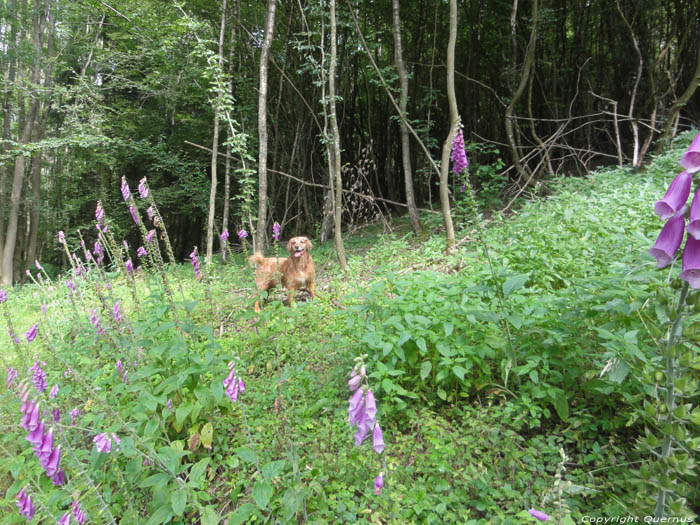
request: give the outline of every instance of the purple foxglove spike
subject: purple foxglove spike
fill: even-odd
[[[94,437],[93,441],[96,445],[97,451],[103,453],[110,453],[111,449],[112,443],[106,433],[101,433]]]
[[[231,369],[229,373],[223,382],[224,387],[228,387],[233,381],[235,377],[235,374],[233,369]]]
[[[372,448],[379,454],[381,454],[385,448],[385,443],[383,437],[383,433],[381,429],[379,424],[377,423],[373,429],[372,438]]]
[[[57,523],[59,525],[70,525],[70,514],[71,513],[67,512],[62,515],[62,516]]]
[[[77,501],[73,501],[72,508],[73,515],[77,523],[81,524],[85,523],[86,519],[85,514],[80,505]]]
[[[384,485],[383,474],[381,471],[378,476],[376,478],[374,482],[374,488],[375,494],[379,495]]]
[[[682,259],[682,273],[680,274],[680,278],[688,282],[691,288],[695,289],[700,288],[700,241],[691,236],[689,236],[684,247]]]
[[[453,171],[457,176],[462,171],[468,167],[469,163],[466,155],[462,128],[460,127],[456,132],[453,138],[453,142],[451,155],[451,159],[453,163]]]
[[[133,263],[131,259],[128,259],[125,263],[125,267],[128,273],[133,273],[134,269]]]
[[[55,486],[61,486],[65,484],[67,479],[66,480],[66,475],[64,469],[60,469],[57,473],[50,478]]]
[[[686,170],[677,175],[671,183],[663,199],[654,203],[654,210],[661,219],[665,220],[671,217],[684,206],[687,200],[690,192],[692,180],[692,174]]]
[[[58,395],[59,390],[58,385],[54,385],[51,390],[49,394],[49,396],[52,400],[53,399]]]
[[[61,243],[65,243],[65,235],[63,231],[59,231],[58,234],[58,241]]]
[[[690,207],[689,216],[689,221],[687,226],[686,231],[696,239],[700,241],[700,189],[698,189],[694,196]]]
[[[348,385],[351,391],[356,391],[359,387],[361,383],[362,379],[362,375],[355,375],[348,381]]]
[[[8,295],[6,291],[2,289],[0,289],[0,303],[6,302],[8,299]]]
[[[129,206],[129,211],[135,224],[137,225],[139,224],[139,220],[135,207],[132,205]]]
[[[11,367],[8,367],[7,372],[7,388],[9,389],[14,381],[18,376],[18,372]],[[24,401],[22,405],[24,408]]]
[[[694,139],[687,151],[683,155],[680,161],[681,166],[685,168],[688,172],[693,173],[700,171],[700,131]]]
[[[540,521],[547,521],[549,517],[548,516],[547,514],[541,511],[531,508],[528,512],[532,517]]]
[[[145,237],[146,243],[151,243],[155,235],[155,229],[150,229]]]
[[[349,401],[349,405],[348,412],[354,411],[358,406],[362,404],[363,399],[364,395],[364,392],[361,388],[352,395]]]
[[[126,177],[122,177],[121,182],[121,191],[123,198],[124,201],[128,201],[130,197],[130,190],[127,182],[125,178]]]
[[[657,259],[658,264],[658,268],[663,268],[671,263],[675,254],[681,245],[684,233],[684,219],[682,215],[676,215],[667,221],[660,233],[654,245],[649,251],[652,256]]]
[[[220,234],[220,238],[222,242],[226,242],[229,237],[229,233],[228,230],[225,230]]]
[[[242,378],[239,377],[238,380],[238,389],[240,393],[244,392],[245,390],[245,385],[242,379]]]
[[[61,455],[60,451],[61,445],[59,445],[52,451],[50,456],[49,456],[47,465],[44,467],[47,475],[52,478],[57,473]]]
[[[52,410],[52,414],[53,418],[56,423],[60,423],[61,416],[59,407]]]
[[[149,191],[148,189],[146,177],[143,177],[139,182],[138,186],[138,190],[139,194],[142,199],[146,199],[148,197]]]
[[[242,240],[248,237],[248,232],[242,229],[243,230],[238,231],[237,234],[239,241],[244,241]]]
[[[375,399],[372,391],[368,390],[366,395],[365,402],[365,414],[373,421],[375,420],[377,411]]]
[[[26,440],[30,442],[34,446],[38,446],[42,443],[44,434],[44,425],[43,420],[39,425],[26,436]]]

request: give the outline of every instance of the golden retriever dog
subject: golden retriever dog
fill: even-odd
[[[294,237],[288,241],[287,247],[290,257],[285,258],[273,257],[267,258],[257,251],[249,259],[255,268],[255,279],[258,290],[263,291],[268,291],[276,287],[280,279],[283,287],[289,290],[288,298],[290,306],[293,302],[295,290],[307,289],[312,298],[316,297],[315,288],[315,265],[309,253],[312,247],[311,241],[305,237]],[[254,306],[256,312],[260,311],[259,300],[256,300]]]

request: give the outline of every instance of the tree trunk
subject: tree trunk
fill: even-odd
[[[457,0],[450,0],[450,18],[449,37],[447,53],[447,92],[450,114],[450,130],[443,145],[440,170],[440,184],[439,193],[446,238],[446,253],[455,254],[455,234],[451,214],[449,199],[449,161],[453,138],[458,127],[459,117],[457,106],[454,82],[455,68],[455,50],[457,30]]]
[[[270,48],[274,30],[275,0],[268,0],[267,9],[264,40],[261,51],[260,62],[258,108],[258,127],[259,145],[258,176],[259,180],[258,193],[259,204],[258,209],[258,219],[256,235],[256,250],[263,251],[266,245],[266,228],[268,203],[267,188],[267,167],[268,145],[267,118],[268,66]]]
[[[513,116],[515,107],[522,96],[528,84],[530,75],[534,64],[535,49],[537,34],[538,0],[533,0],[532,7],[532,26],[524,63],[519,84],[512,98],[505,111],[505,123],[506,137],[508,142],[512,160],[519,176],[526,179],[529,178],[528,170],[522,166],[518,149],[515,133],[514,118]]]
[[[630,97],[628,116],[632,128],[633,140],[633,147],[632,166],[637,167],[641,166],[639,138],[639,126],[637,121],[634,117],[634,111],[636,98],[643,70],[643,59],[637,38],[631,25],[625,16],[620,6],[619,0],[617,0],[616,4],[618,12],[629,32],[638,60],[637,68],[634,85]]]
[[[216,205],[217,171],[219,136],[219,116],[222,97],[221,88],[217,83],[218,89],[215,108],[214,109],[214,124],[211,163],[211,181],[207,227],[207,242],[206,261],[207,265],[211,263],[213,259],[213,248],[214,224]],[[223,49],[225,29],[226,9],[227,0],[222,0],[222,10],[218,48],[219,53],[218,58],[218,72],[223,73]]]
[[[329,116],[333,138],[333,171],[331,174],[331,183],[335,179],[334,225],[335,235],[335,246],[341,270],[346,271],[347,264],[342,236],[342,226],[341,222],[342,208],[342,181],[340,155],[341,151],[336,106],[336,93],[335,80],[337,56],[337,39],[336,16],[335,8],[336,4],[335,0],[331,0],[330,5],[330,28],[331,50],[328,81],[329,89],[330,112]]]
[[[409,137],[409,132],[404,119],[400,119],[400,128],[402,157],[406,198],[406,202],[410,220],[413,231],[417,234],[422,232],[423,228],[420,222],[419,215],[416,207],[412,175],[411,156]],[[403,52],[402,47],[400,27],[400,21],[399,0],[393,0],[393,29],[395,49],[394,55],[397,69],[400,81],[401,90],[399,104],[401,113],[407,118],[408,89],[408,76],[404,64],[402,56]]]

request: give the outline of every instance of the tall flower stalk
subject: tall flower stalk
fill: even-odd
[[[692,306],[688,304],[689,290],[700,288],[700,232],[695,227],[699,207],[700,189],[696,191],[690,210],[689,224],[686,228],[685,218],[688,211],[687,200],[690,194],[694,175],[700,171],[700,133],[698,133],[690,147],[683,156],[680,163],[685,170],[675,177],[663,198],[655,203],[654,210],[665,223],[650,253],[657,261],[659,269],[673,264],[685,236],[685,244],[682,254],[682,268],[679,276],[682,281],[677,301],[673,310],[669,315],[671,323],[661,348],[662,354],[663,372],[656,371],[661,397],[658,404],[658,410],[650,405],[648,412],[661,413],[657,421],[657,430],[661,436],[660,440],[650,431],[640,444],[654,455],[657,459],[644,468],[657,488],[654,511],[654,517],[659,518],[680,514],[685,504],[684,494],[675,491],[687,477],[687,468],[682,466],[687,459],[688,451],[694,448],[689,440],[691,435],[688,427],[693,409],[688,400],[694,389],[688,382],[687,362],[691,362],[692,358],[680,343],[683,337],[683,320],[691,315]]]

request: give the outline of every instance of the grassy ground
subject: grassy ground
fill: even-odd
[[[488,303],[491,313],[503,307],[487,289],[494,284],[473,224],[461,222],[458,254],[445,257],[439,224],[426,216],[430,237],[418,242],[400,219],[388,235],[371,226],[346,239],[349,271],[340,273],[330,245],[314,247],[320,298],[285,307],[276,292],[260,315],[252,313],[253,280],[242,253],[209,269],[210,285],[196,282],[188,264],[167,270],[190,355],[175,354],[168,302],[158,278],[146,274],[138,278],[138,307],[123,279],[113,278],[109,305],[119,299],[134,336],[120,333],[114,346],[91,335],[87,314],[99,298],[87,287],[71,306],[58,279],[54,291],[32,285],[11,291],[7,304],[18,335],[40,320],[42,342],[29,348],[46,360],[50,382],[60,382],[63,413],[76,406],[86,414],[82,437],[67,439],[74,448],[90,448],[89,437],[105,423],[100,403],[112,403],[127,425],[155,450],[191,450],[179,465],[204,465],[203,478],[194,484],[192,470],[187,470],[187,508],[182,512],[169,494],[179,489],[167,475],[161,484],[127,460],[113,467],[125,472],[122,482],[91,490],[91,482],[75,481],[71,488],[92,511],[94,522],[106,519],[95,500],[95,490],[102,490],[113,514],[180,523],[207,522],[205,506],[229,522],[400,523],[521,523],[532,521],[526,509],[541,508],[564,523],[579,523],[584,516],[644,515],[639,502],[655,492],[635,474],[642,459],[634,447],[643,427],[633,414],[642,388],[632,380],[634,371],[617,383],[597,379],[613,353],[598,331],[633,333],[636,346],[651,357],[655,343],[644,327],[644,312],[654,288],[644,280],[653,273],[653,260],[646,254],[660,225],[650,210],[676,171],[678,149],[656,160],[649,171],[610,170],[582,179],[558,179],[548,184],[553,194],[530,202],[509,218],[494,217],[482,233],[507,303],[505,316],[518,367],[505,366],[502,323],[480,317]],[[346,415],[349,394],[346,383],[355,357],[366,354],[387,449],[379,457],[367,443],[355,448]],[[32,460],[17,422],[13,396],[3,386],[2,447],[8,460],[0,466],[0,523],[18,523],[13,496],[29,479],[21,468]],[[234,359],[247,387],[237,403],[204,400],[201,384],[218,384],[228,371],[209,365]],[[403,323],[413,335],[424,332],[428,352],[438,348],[430,367],[392,357],[399,345],[390,326]],[[114,371],[114,361],[135,347],[145,350],[144,364],[154,367],[152,374],[136,368],[125,384]],[[75,454],[74,476],[79,463],[91,472],[92,480],[111,479],[108,468],[87,452]],[[33,475],[48,514],[58,513],[66,497],[54,496],[38,470]],[[32,356],[16,352],[2,329],[0,346],[5,365],[23,368]],[[208,363],[191,386],[180,362],[199,367],[195,354]],[[93,391],[78,379],[63,379],[66,363],[100,388]],[[183,378],[176,390],[160,389],[168,375]],[[371,484],[381,470],[387,483],[378,497]],[[460,358],[450,357],[440,340],[460,348]],[[439,377],[443,366],[447,366],[463,379]],[[207,448],[206,425],[211,425],[211,443]],[[158,420],[159,434],[148,422]],[[38,306],[49,304],[45,317]],[[573,379],[564,369],[575,368]]]

